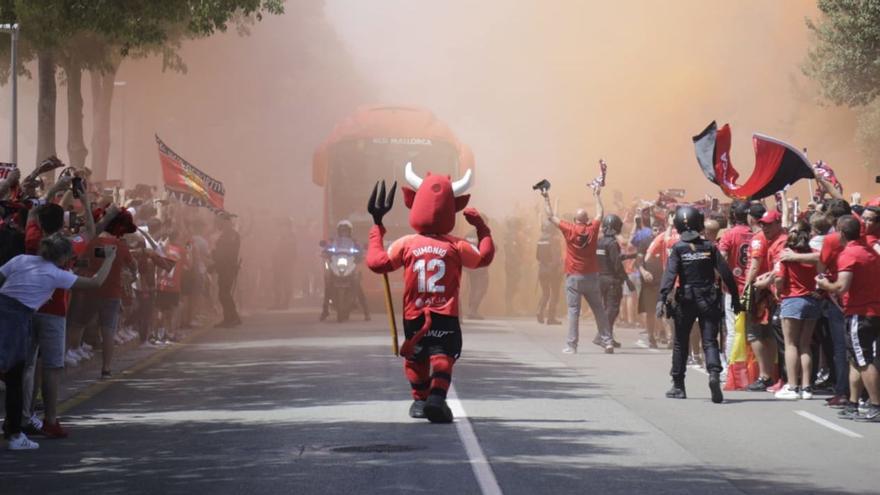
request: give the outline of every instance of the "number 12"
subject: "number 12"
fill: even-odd
[[[445,286],[437,284],[444,276],[446,271],[445,262],[441,259],[432,259],[426,262],[424,259],[418,259],[413,266],[413,271],[418,274],[418,293],[441,293],[445,292]],[[426,273],[436,271],[429,279]]]

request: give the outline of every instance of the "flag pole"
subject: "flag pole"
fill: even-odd
[[[387,273],[382,273],[385,298],[386,311],[388,315],[392,339],[392,352],[394,356],[399,356],[398,338],[398,334],[390,287],[389,279]]]

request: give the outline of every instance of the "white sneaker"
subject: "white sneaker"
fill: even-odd
[[[785,400],[796,400],[800,398],[800,396],[796,388],[786,383],[779,391],[775,393],[775,398]]]
[[[568,345],[560,352],[567,354],[576,354],[578,349],[574,346]]]
[[[43,421],[35,414],[34,414],[28,419],[27,423],[31,426],[36,430],[42,430],[43,426]]]
[[[80,349],[84,350],[89,353],[92,354],[94,349],[92,346],[86,343],[83,343],[80,347]]]
[[[33,450],[39,448],[39,444],[28,439],[24,433],[19,433],[9,439],[7,446],[7,450]]]
[[[807,386],[809,387],[803,387],[800,391],[800,398],[806,400],[812,399],[813,397],[813,392],[812,387]]]
[[[77,354],[74,353],[72,349],[69,349],[65,355],[65,365],[70,366],[77,366],[80,360]]]
[[[82,347],[79,348],[75,350],[80,361],[87,360],[91,359],[93,357],[93,353],[89,351],[88,351]]]

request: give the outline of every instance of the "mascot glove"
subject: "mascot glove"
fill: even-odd
[[[463,210],[463,214],[467,223],[473,226],[478,230],[487,230],[487,227],[483,219],[475,208],[467,208]]]

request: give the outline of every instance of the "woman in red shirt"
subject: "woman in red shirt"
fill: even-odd
[[[785,364],[788,382],[775,394],[775,398],[792,400],[812,398],[813,393],[811,385],[812,367],[811,345],[813,332],[816,322],[821,315],[821,303],[814,295],[816,290],[816,265],[789,261],[776,261],[774,267],[777,295],[781,303],[780,313],[785,344]],[[811,229],[808,223],[801,221],[796,224],[789,233],[785,246],[796,252],[807,253],[811,251],[809,244],[811,236]],[[800,383],[798,381],[800,368]]]

